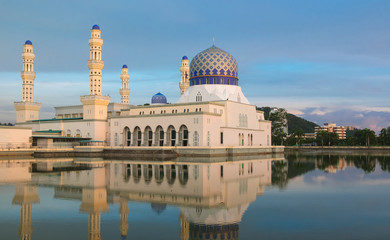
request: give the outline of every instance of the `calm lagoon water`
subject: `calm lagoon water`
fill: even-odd
[[[84,239],[94,240],[101,239],[258,239],[389,239],[390,211],[390,156],[367,154],[361,155],[306,153],[250,160],[237,159],[221,163],[202,163],[190,161],[174,161],[170,162],[85,159],[30,159],[0,160],[0,239],[35,239],[39,240]]]

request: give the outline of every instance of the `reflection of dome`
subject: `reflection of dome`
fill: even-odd
[[[128,68],[127,65],[123,65],[122,68]]]
[[[207,225],[190,223],[189,230],[190,239],[200,239],[198,240],[205,239],[229,239],[233,240],[238,239],[239,230],[239,226],[238,224],[216,225]]]
[[[183,56],[182,59],[183,60],[188,60],[188,57],[187,56]]]
[[[100,27],[99,26],[95,24],[95,25],[92,26],[92,29],[95,29],[100,30]]]
[[[166,208],[166,204],[152,203],[151,202],[151,207],[153,211],[157,213],[159,216]]]
[[[27,45],[32,45],[32,42],[29,40],[28,40],[24,43]]]
[[[151,103],[154,104],[167,104],[167,100],[165,96],[164,94],[163,96],[163,94],[159,92],[160,93],[155,94],[152,98]]]
[[[238,65],[236,61],[232,55],[221,49],[213,45],[213,46],[197,54],[192,60],[190,64],[190,85],[213,84],[238,85]]]

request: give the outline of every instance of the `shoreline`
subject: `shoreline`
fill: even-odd
[[[146,159],[154,159],[159,160],[163,159],[168,160],[179,158],[216,158],[227,157],[228,161],[231,158],[241,156],[256,156],[265,155],[284,154],[284,146],[264,146],[255,147],[251,146],[233,147],[112,147],[90,146],[79,146],[72,148],[57,148],[43,149],[39,148],[23,149],[0,149],[0,157],[21,156],[32,156],[38,158],[69,157],[81,157],[86,158],[90,157],[94,158],[117,159],[129,158]]]

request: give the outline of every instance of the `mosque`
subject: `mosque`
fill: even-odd
[[[119,91],[121,98],[121,103],[110,102],[110,96],[102,96],[102,72],[104,65],[102,58],[102,52],[103,40],[101,36],[101,30],[98,25],[94,25],[91,30],[91,36],[89,40],[90,56],[88,63],[90,77],[89,86],[89,95],[80,96],[81,105],[55,107],[55,117],[51,119],[39,119],[39,111],[41,107],[41,103],[34,102],[34,82],[35,78],[34,63],[35,56],[32,42],[28,40],[24,43],[23,62],[23,69],[21,73],[22,82],[22,101],[13,103],[16,110],[16,126],[32,128],[33,138],[44,139],[54,141],[54,145],[64,141],[90,141],[101,142],[107,146],[258,146],[270,146],[271,140],[271,122],[264,120],[264,112],[256,110],[255,106],[250,104],[239,86],[238,65],[234,57],[230,54],[214,45],[196,55],[190,62],[187,56],[182,57],[180,70],[181,76],[179,85],[181,97],[176,104],[167,104],[167,98],[161,92],[153,95],[150,106],[136,106],[129,104],[129,70],[127,65],[123,65],[120,76],[121,82],[121,87]]]

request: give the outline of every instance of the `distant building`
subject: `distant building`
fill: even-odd
[[[304,133],[303,138],[306,139],[315,139],[316,137],[316,133]]]
[[[344,126],[345,129],[348,130],[352,131],[356,129],[354,126],[350,125],[348,126]]]
[[[337,133],[339,139],[346,139],[346,128],[342,126],[338,126],[334,123],[323,123],[325,124],[321,127],[315,127],[315,134],[317,137],[317,133],[320,131],[334,132]]]

